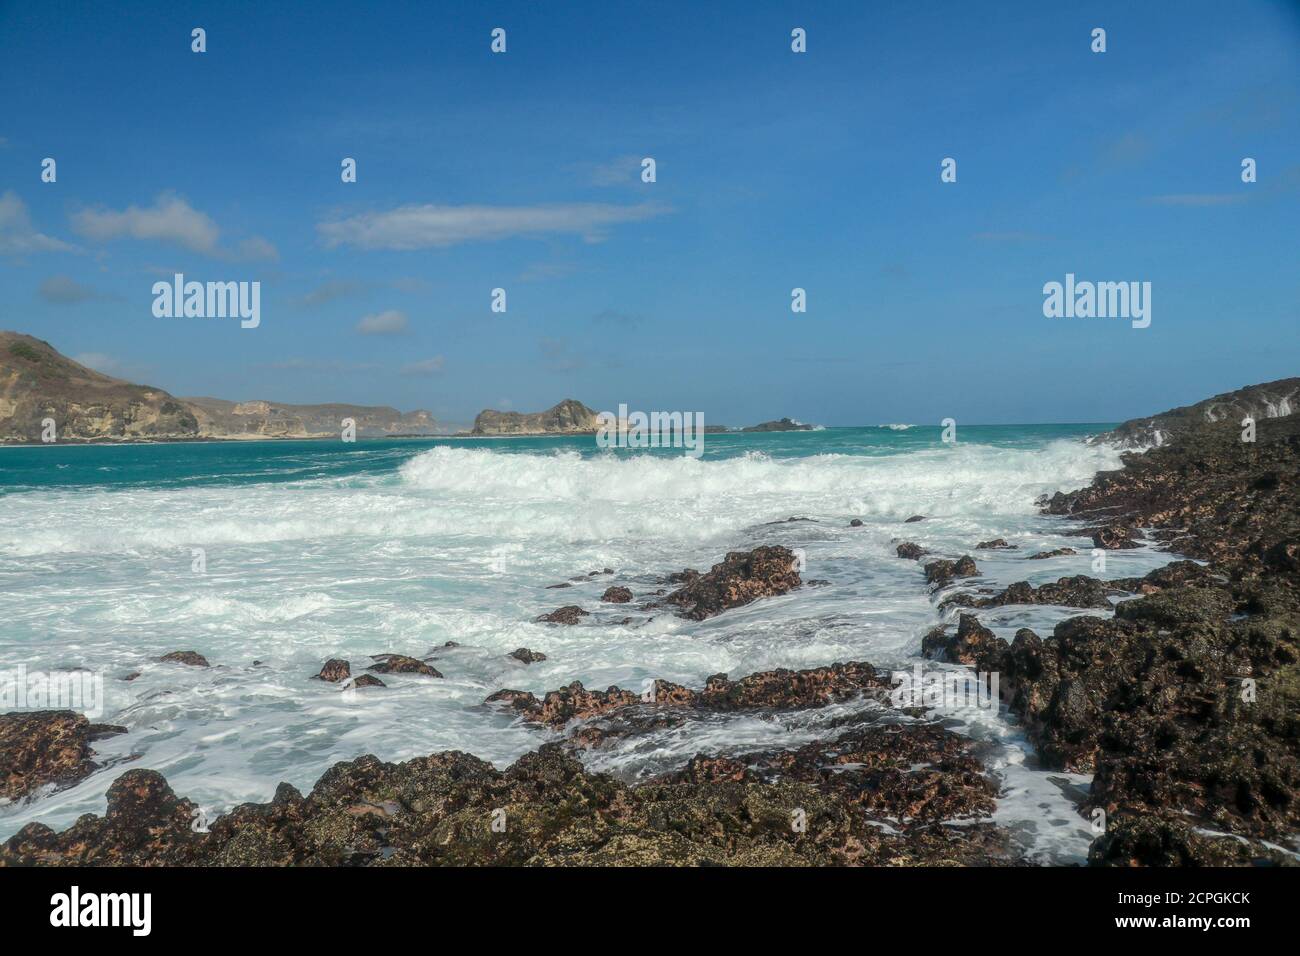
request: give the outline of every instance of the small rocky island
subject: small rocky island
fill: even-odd
[[[794,421],[787,416],[779,420],[765,422],[755,425],[742,428],[742,432],[770,432],[793,431],[813,431],[815,426]]]

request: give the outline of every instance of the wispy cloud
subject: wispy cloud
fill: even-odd
[[[627,154],[608,161],[587,167],[589,171],[589,180],[592,185],[602,187],[617,186],[639,181],[643,157]]]
[[[13,191],[6,191],[0,198],[0,255],[20,255],[45,252],[74,251],[75,246],[36,231],[32,225],[26,205]]]
[[[232,252],[219,246],[220,230],[211,217],[190,205],[184,198],[163,192],[149,208],[132,205],[120,211],[100,207],[78,210],[71,218],[73,231],[93,241],[103,242],[126,238],[173,244],[194,252],[218,258],[263,261],[279,259],[278,252],[272,243],[260,237],[250,237],[240,242]]]
[[[583,356],[572,351],[567,340],[554,338],[544,338],[539,341],[539,347],[546,365],[551,371],[573,371],[585,367],[585,360]]]
[[[363,290],[362,284],[354,281],[337,279],[326,281],[297,300],[297,304],[303,307],[317,307],[358,294]]]
[[[439,373],[443,370],[445,361],[443,356],[439,355],[431,358],[405,364],[401,369],[401,375],[412,377],[428,377]]]
[[[39,288],[39,295],[48,302],[55,304],[74,304],[91,301],[105,300],[111,297],[94,289],[83,285],[67,275],[56,275],[43,280]]]
[[[408,327],[408,320],[406,314],[397,310],[389,310],[364,316],[356,326],[356,332],[367,335],[387,335],[400,334],[406,331]]]
[[[365,213],[343,219],[318,223],[318,233],[328,247],[347,245],[362,249],[411,250],[434,247],[446,247],[469,242],[496,241],[519,237],[561,234],[579,235],[591,242],[601,241],[613,225],[644,221],[667,213],[669,209],[657,203],[646,202],[631,206],[599,203],[581,203],[526,206],[484,206],[407,205],[390,211]]]

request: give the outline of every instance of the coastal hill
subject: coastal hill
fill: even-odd
[[[438,424],[426,410],[402,413],[390,407],[335,404],[299,406],[260,401],[238,403],[208,398],[177,398],[161,388],[135,384],[97,372],[67,357],[42,340],[16,332],[0,330],[0,442],[40,442],[43,419],[54,419],[58,440],[117,441],[264,438],[313,438],[339,435],[342,418],[354,418],[359,437],[433,432]]]
[[[485,409],[476,417],[471,436],[573,434],[595,432],[599,427],[597,413],[577,400],[566,399],[543,412],[525,413]]]
[[[1227,423],[1226,427],[1240,428],[1243,419],[1249,415],[1256,421],[1287,416],[1300,410],[1300,377],[1292,377],[1272,382],[1257,384],[1214,396],[1189,406],[1180,407],[1149,417],[1127,421],[1110,431],[1094,437],[1092,441],[1118,444],[1127,447],[1146,447],[1164,445],[1206,424]]]

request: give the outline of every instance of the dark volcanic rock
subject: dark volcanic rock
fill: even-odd
[[[342,659],[331,659],[326,661],[321,670],[314,678],[333,683],[341,682],[351,676],[350,662]]]
[[[1009,649],[1007,642],[982,625],[974,615],[962,613],[959,617],[958,629],[954,636],[947,636],[945,627],[937,627],[924,637],[922,644],[922,654],[928,658],[975,666],[978,671],[989,672],[999,670]]]
[[[518,711],[529,721],[559,727],[574,719],[584,719],[643,704],[659,708],[685,708],[713,712],[730,712],[752,710],[789,710],[819,707],[869,691],[888,689],[890,682],[867,663],[852,662],[798,671],[783,669],[761,672],[733,681],[721,674],[709,677],[703,689],[697,691],[663,680],[656,680],[641,694],[614,686],[604,691],[588,690],[579,681],[549,693],[540,701],[532,693],[510,690],[498,691],[484,701],[489,704],[503,703]]]
[[[695,772],[631,787],[603,774],[591,773],[555,743],[526,755],[503,772],[465,753],[444,752],[391,765],[369,755],[331,767],[306,797],[283,783],[270,803],[241,805],[196,833],[194,804],[176,797],[159,773],[137,770],[121,775],[109,789],[106,816],[85,815],[62,834],[32,823],[0,847],[0,865],[438,866],[491,865],[653,866],[750,865],[984,865],[1014,862],[1004,832],[984,822],[946,828],[936,822],[952,814],[975,819],[990,812],[995,785],[981,776],[965,742],[938,728],[902,727],[841,737],[834,744],[857,756],[837,774],[830,771],[834,751],[770,752],[757,756],[767,780],[723,772],[724,763],[702,757],[693,762]]]
[[[1032,555],[1028,556],[1027,560],[1035,560],[1046,559],[1061,556],[1070,556],[1078,554],[1076,550],[1068,547],[1056,549],[1055,550],[1039,552]]]
[[[905,519],[904,523],[913,523],[925,520],[925,515],[913,515]]]
[[[1249,386],[1147,418],[1130,420],[1113,430],[1094,437],[1090,441],[1115,443],[1123,447],[1144,447],[1174,443],[1211,430],[1240,433],[1242,420],[1249,416],[1258,422],[1292,413],[1294,409],[1300,408],[1300,378],[1291,378]]]
[[[973,559],[967,555],[954,562],[949,560],[939,560],[927,563],[924,567],[927,582],[940,588],[956,578],[973,577],[978,575],[979,571]]]
[[[801,584],[800,574],[796,569],[796,557],[791,550],[782,546],[762,546],[748,552],[731,552],[708,572],[690,577],[683,586],[668,595],[664,600],[681,608],[680,615],[695,620],[703,620],[729,609],[745,605],[761,598],[783,595]]]
[[[997,538],[989,541],[980,542],[976,545],[976,549],[987,549],[991,550],[1012,549],[1016,546],[1008,544],[1003,538]]]
[[[852,527],[859,527],[863,526],[863,520],[855,518],[850,521],[849,526]]]
[[[533,651],[525,647],[520,647],[507,656],[525,664],[529,664],[546,660],[547,656],[540,652]]]
[[[17,712],[0,715],[0,798],[15,800],[25,797],[46,784],[62,787],[76,783],[97,769],[90,744],[95,740],[127,732],[125,727],[92,723],[83,715],[69,710]]]
[[[347,680],[347,686],[352,688],[377,687],[384,687],[388,686],[378,678],[370,674],[361,674],[355,678]]]
[[[898,557],[912,560],[916,560],[930,552],[916,544],[911,542],[903,542],[897,546],[896,551]]]
[[[572,625],[577,623],[581,617],[589,616],[589,612],[576,605],[567,605],[534,619],[538,623],[547,623],[567,625]]]
[[[610,603],[626,603],[631,601],[633,597],[632,592],[628,588],[620,586],[610,586],[602,595],[600,601]]]
[[[194,651],[190,650],[188,651],[175,651],[167,653],[158,659],[161,662],[177,663],[190,666],[204,667],[205,668],[210,666],[208,661],[200,654]]]
[[[1140,547],[1140,543],[1135,539],[1136,533],[1133,529],[1121,526],[1114,526],[1090,530],[1094,547],[1109,550],[1128,549]]]
[[[444,676],[430,665],[418,659],[398,654],[378,654],[370,657],[379,662],[367,668],[367,670],[383,674],[416,674],[439,678]]]
[[[1119,591],[1099,580],[1082,575],[1061,578],[1056,582],[1033,587],[1027,582],[1017,582],[991,598],[977,598],[968,594],[956,595],[942,602],[944,606],[951,604],[977,608],[999,607],[1009,605],[1052,605],[1065,607],[1111,609],[1112,605],[1108,596]]]

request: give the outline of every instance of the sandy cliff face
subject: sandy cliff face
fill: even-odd
[[[131,383],[99,373],[62,355],[46,342],[20,333],[0,331],[0,442],[33,442],[42,440],[45,420],[54,421],[56,440],[174,440],[272,437],[295,438],[325,437],[340,434],[344,418],[354,419],[358,437],[431,433],[438,424],[426,410],[403,413],[390,407],[335,404],[294,406],[264,401],[234,402],[208,398],[178,399],[164,390]]]
[[[545,411],[533,413],[506,412],[488,409],[483,411],[476,417],[472,435],[526,435],[595,432],[599,426],[596,412],[576,400],[567,399]]]

